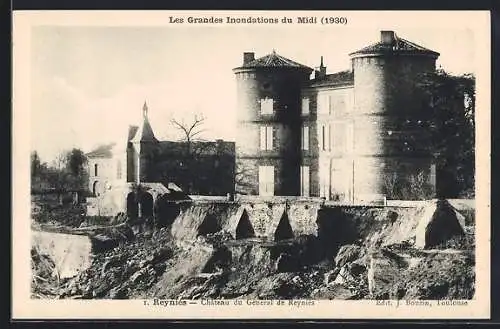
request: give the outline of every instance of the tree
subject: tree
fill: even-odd
[[[31,177],[32,179],[36,177],[40,174],[41,164],[41,162],[38,154],[37,151],[33,151],[31,154]]]
[[[87,163],[87,159],[84,153],[79,149],[73,148],[72,150],[66,153],[66,162],[67,168],[73,176],[80,176],[85,170],[85,164]]]
[[[429,147],[434,153],[437,159],[438,195],[444,197],[472,196],[474,193],[475,157],[475,77],[471,74],[456,76],[451,75],[442,70],[422,75],[417,82],[417,86],[424,95],[423,99],[428,100],[423,106],[423,111],[428,115],[426,128],[429,135]]]
[[[69,186],[79,190],[84,188],[86,186],[87,176],[85,168],[87,161],[85,154],[79,149],[74,148],[66,153],[66,170],[69,174],[68,180]]]
[[[51,188],[62,192],[72,190],[81,190],[85,188],[87,180],[87,174],[85,168],[86,158],[84,154],[81,150],[75,148],[69,151],[64,151],[57,155],[49,167],[46,163],[41,163],[40,159],[36,151],[32,152],[31,157],[31,171],[32,189]]]
[[[194,180],[197,178],[195,165],[200,156],[203,151],[203,143],[194,143],[201,141],[200,136],[205,130],[202,126],[205,122],[205,119],[203,115],[194,115],[192,122],[179,121],[174,118],[171,120],[171,124],[182,133],[181,139],[184,143],[184,151],[182,155],[182,159],[180,164],[181,178],[185,192],[189,194],[193,190]]]

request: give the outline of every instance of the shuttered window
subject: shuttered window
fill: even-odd
[[[310,188],[309,190],[310,184],[310,170],[309,166],[301,166],[301,196],[309,196],[309,194]]]
[[[260,129],[260,149],[263,150],[272,150],[273,148],[273,127],[271,126],[261,126]]]
[[[273,196],[274,194],[274,166],[259,166],[259,195],[264,196]]]
[[[303,128],[302,126],[302,150],[309,150],[309,128],[308,126],[304,126]]]
[[[305,97],[303,98],[302,99],[302,114],[304,115],[308,115],[310,113],[309,104],[309,98]]]

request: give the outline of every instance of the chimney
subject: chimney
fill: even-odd
[[[381,42],[384,44],[388,45],[392,45],[395,41],[395,35],[394,31],[381,31]]]
[[[323,56],[321,56],[321,59],[320,66],[315,69],[315,74],[314,78],[317,79],[321,79],[325,77],[326,75],[326,66],[324,66],[323,61]]]
[[[254,60],[255,59],[255,55],[254,52],[244,52],[243,55],[243,64],[246,64]]]

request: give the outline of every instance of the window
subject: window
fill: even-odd
[[[331,126],[329,123],[328,128],[328,151],[331,151],[332,138],[331,133]]]
[[[304,115],[308,115],[310,113],[309,106],[309,98],[302,98],[302,114]]]
[[[94,167],[94,176],[98,176],[98,164],[95,164]]]
[[[264,126],[260,127],[260,149],[263,150],[272,150],[273,148],[273,127],[271,126]]]
[[[321,148],[324,152],[325,148],[325,127],[323,124],[321,127],[322,134],[321,132]]]
[[[321,150],[325,151],[330,150],[331,146],[331,141],[330,143],[331,138],[330,131],[330,125],[326,126],[327,125],[322,125],[321,127],[320,146]]]
[[[274,194],[274,167],[272,166],[259,166],[259,195],[264,196],[273,196]]]
[[[302,150],[309,150],[309,128],[308,126],[304,126],[303,128],[302,126]]]
[[[122,175],[122,171],[121,162],[120,160],[117,160],[117,179],[121,179]]]
[[[273,114],[273,99],[267,98],[263,99],[262,98],[260,103],[261,105],[261,114]]]
[[[324,197],[328,200],[329,200],[330,194],[330,176],[329,167],[330,166],[325,163],[324,163],[320,166],[319,171],[319,175],[320,193],[320,197]]]
[[[310,175],[309,166],[301,166],[301,196],[309,196],[309,184],[310,186],[309,179]]]

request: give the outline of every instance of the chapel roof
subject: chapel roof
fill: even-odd
[[[146,103],[145,101],[143,108],[143,123],[137,130],[132,140],[131,141],[136,143],[139,142],[158,142],[158,141],[155,136],[152,128],[149,122],[148,115],[148,108]]]

